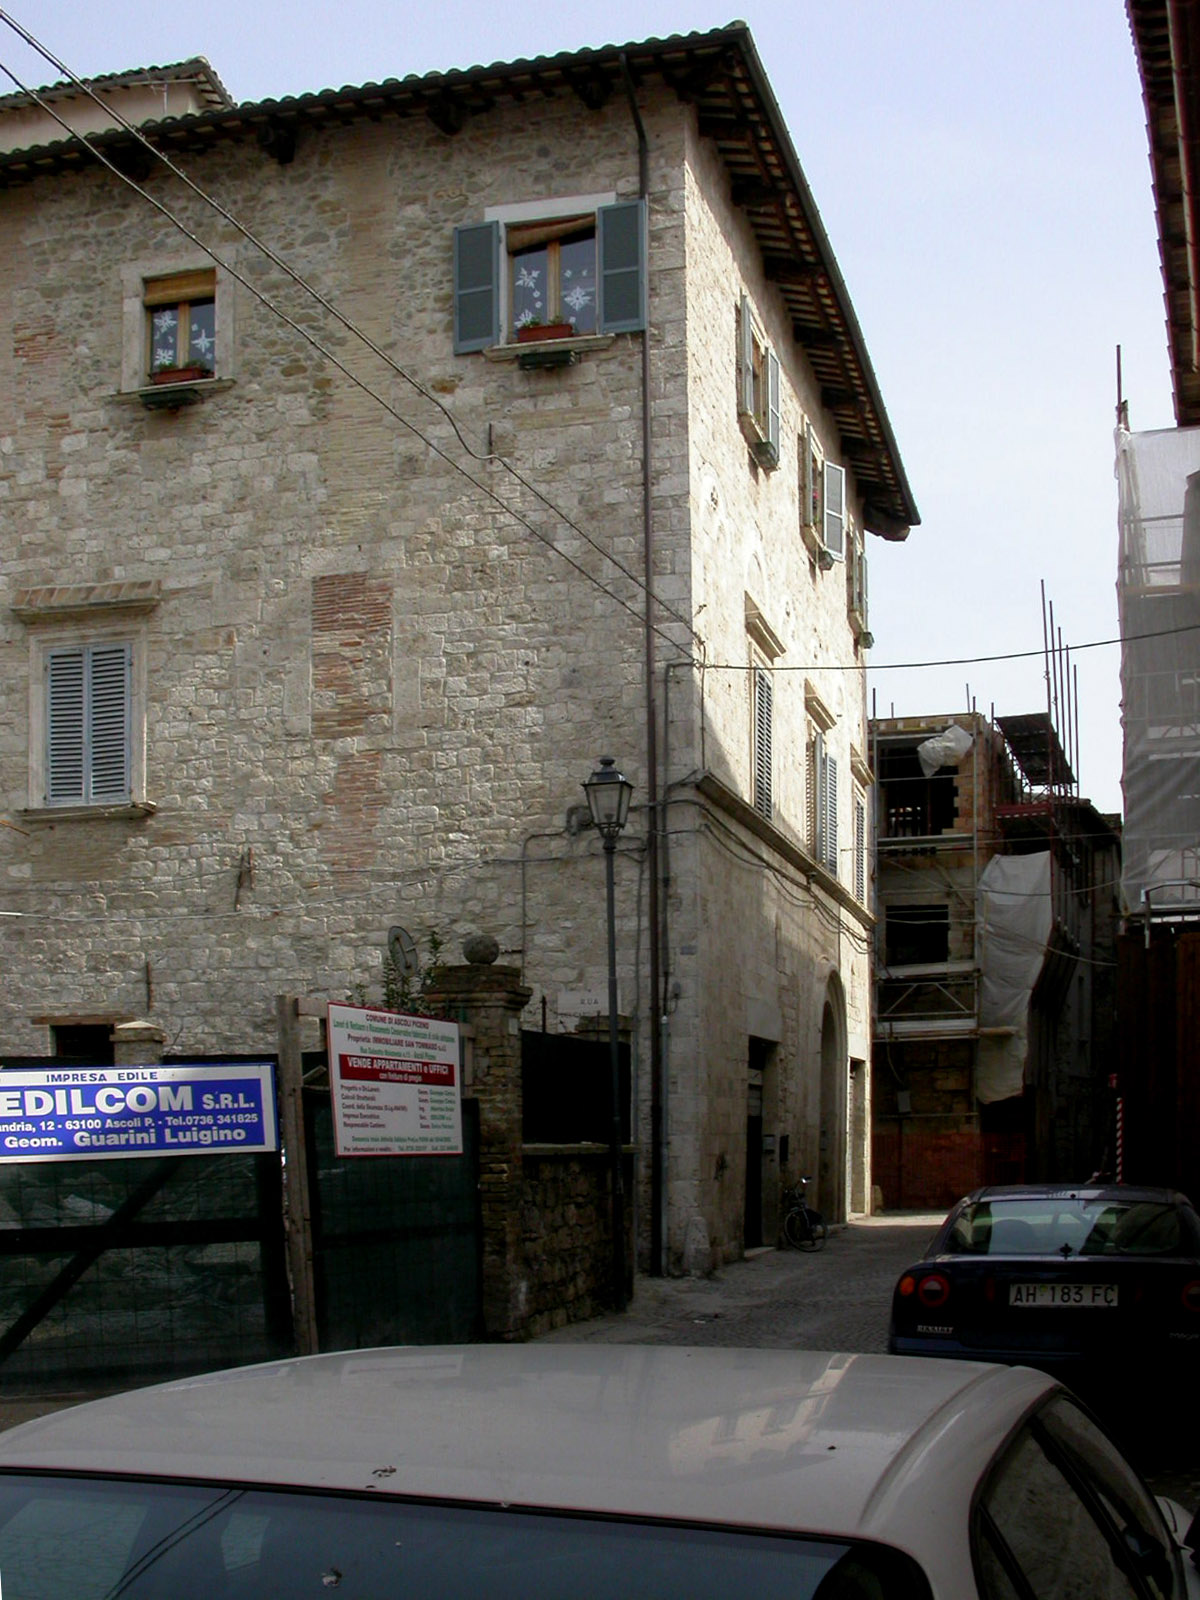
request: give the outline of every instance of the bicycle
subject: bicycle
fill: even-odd
[[[795,1187],[785,1188],[783,1195],[784,1212],[783,1221],[783,1235],[787,1244],[793,1247],[810,1251],[821,1250],[827,1241],[828,1228],[822,1213],[808,1205],[806,1199],[806,1189],[810,1179],[804,1176]]]

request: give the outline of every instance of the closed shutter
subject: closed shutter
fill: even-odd
[[[464,353],[485,348],[499,341],[499,223],[488,223],[456,227],[454,231],[454,352]]]
[[[46,659],[46,693],[47,715],[46,748],[46,798],[48,802],[81,801],[84,797],[85,695],[84,686],[85,656],[82,648],[50,651]]]
[[[814,734],[808,745],[806,779],[807,817],[807,834],[810,851],[818,861],[822,859],[823,817],[821,794],[821,777],[824,761],[823,736],[819,732]]]
[[[599,264],[598,327],[602,333],[617,333],[643,330],[647,325],[646,212],[644,201],[638,200],[599,208],[597,212],[597,237]]]
[[[130,648],[128,644],[58,648],[46,654],[46,801],[51,804],[127,801],[130,793]]]
[[[836,758],[827,754],[825,761],[824,798],[825,825],[824,836],[824,863],[827,869],[836,876],[838,872],[838,821],[837,798],[838,775]]]
[[[125,644],[90,648],[90,798],[95,801],[119,801],[129,797],[129,649]]]
[[[772,747],[773,731],[773,688],[770,673],[756,667],[754,674],[755,747],[754,806],[759,813],[768,819],[772,818],[773,806],[772,773],[773,769]]]
[[[838,559],[844,558],[845,528],[845,470],[840,466],[826,462],[824,470],[824,543],[827,550]]]

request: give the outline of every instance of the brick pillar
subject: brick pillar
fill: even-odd
[[[157,1025],[144,1021],[134,1021],[114,1025],[111,1032],[114,1066],[155,1065],[161,1063],[165,1038],[165,1031]]]
[[[517,968],[481,964],[436,968],[424,997],[434,1010],[472,1029],[472,1079],[463,1094],[478,1101],[480,1130],[479,1170],[483,1255],[483,1311],[485,1336],[504,1339],[521,1338],[526,1324],[528,1291],[521,1240],[522,1134],[522,1102],[520,1016],[533,992],[521,982]]]

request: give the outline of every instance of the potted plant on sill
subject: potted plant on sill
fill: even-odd
[[[573,321],[561,321],[545,322],[534,317],[524,323],[516,329],[516,339],[519,344],[571,337],[575,331]]]
[[[178,366],[160,367],[151,372],[149,379],[150,383],[157,386],[186,383],[192,383],[214,377],[213,369],[197,363],[191,363],[186,365]]]

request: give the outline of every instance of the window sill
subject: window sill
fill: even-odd
[[[144,385],[133,389],[117,391],[113,398],[123,402],[139,404],[148,410],[176,410],[200,403],[210,395],[225,391],[233,387],[234,379],[215,377],[168,384]]]
[[[52,824],[58,822],[121,819],[138,820],[153,816],[158,808],[153,802],[141,801],[112,804],[87,804],[30,808],[15,813],[23,824]]]
[[[542,367],[575,365],[581,355],[609,348],[616,342],[616,334],[598,334],[501,344],[486,348],[481,352],[487,360],[495,363],[514,362],[526,370]]]

